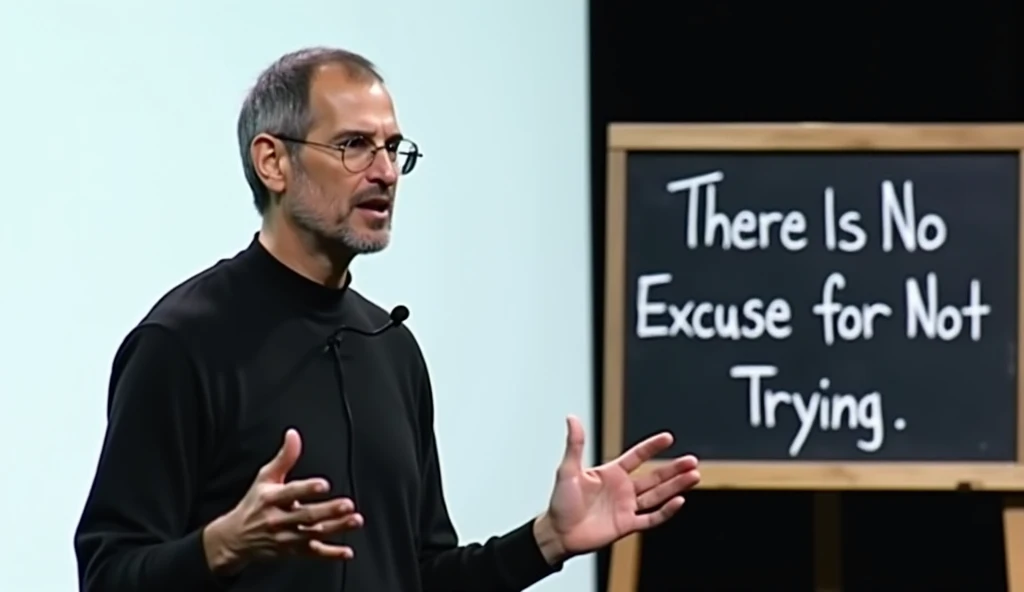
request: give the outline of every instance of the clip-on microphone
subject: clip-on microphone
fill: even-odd
[[[383,325],[373,330],[369,331],[355,327],[349,326],[343,326],[339,328],[329,337],[327,347],[337,347],[341,340],[344,333],[350,332],[365,336],[371,337],[379,335],[393,328],[397,327],[407,320],[410,314],[408,308],[402,305],[398,305],[393,308],[389,314],[389,321]]]

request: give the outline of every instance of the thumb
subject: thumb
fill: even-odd
[[[294,467],[301,453],[301,439],[297,430],[290,428],[285,432],[283,444],[273,459],[262,468],[261,476],[264,480],[282,482],[287,475]]]
[[[585,439],[583,426],[579,419],[571,415],[566,419],[567,427],[567,433],[565,453],[560,468],[561,471],[568,474],[574,474],[582,471],[583,467],[583,452]]]

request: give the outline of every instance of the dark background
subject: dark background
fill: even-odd
[[[743,121],[928,122],[1021,122],[1024,118],[1024,7],[1021,2],[981,0],[950,4],[869,1],[849,3],[662,2],[595,0],[590,7],[591,108],[594,263],[595,403],[601,401],[604,265],[605,133],[609,122],[739,122]],[[993,591],[1006,589],[999,497],[988,493],[844,493],[843,591],[931,590]],[[812,586],[811,494],[803,492],[693,492],[682,515],[644,539],[641,591],[811,590]],[[606,584],[608,553],[601,554],[599,581],[602,591]]]

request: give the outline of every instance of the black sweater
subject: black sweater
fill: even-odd
[[[333,290],[307,280],[282,265],[255,240],[246,250],[205,270],[170,291],[128,335],[115,356],[109,390],[107,430],[94,481],[74,538],[82,592],[204,592],[208,591],[397,592],[520,591],[557,570],[542,558],[532,532],[532,521],[481,545],[459,546],[444,500],[434,433],[431,386],[420,348],[409,330],[402,325],[373,337],[344,332],[340,343],[329,338],[342,326],[370,330],[386,325],[390,315],[351,289]],[[228,580],[213,575],[206,564],[201,534],[204,525],[233,508],[251,484],[259,467],[274,456],[288,427],[296,427],[302,438],[302,455],[289,478],[326,477],[333,489],[326,497],[353,496],[366,524],[342,539],[356,551],[350,562],[298,557],[254,563]],[[354,427],[350,448],[347,402]]]

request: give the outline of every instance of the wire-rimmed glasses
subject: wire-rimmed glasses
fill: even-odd
[[[326,144],[278,135],[277,138],[283,141],[330,149],[339,153],[344,167],[353,174],[363,172],[371,166],[378,152],[384,149],[389,160],[396,166],[396,170],[402,175],[410,173],[415,167],[419,158],[423,156],[415,142],[406,138],[396,138],[388,141],[381,145],[377,145],[368,137],[359,135],[348,137],[335,144]]]

